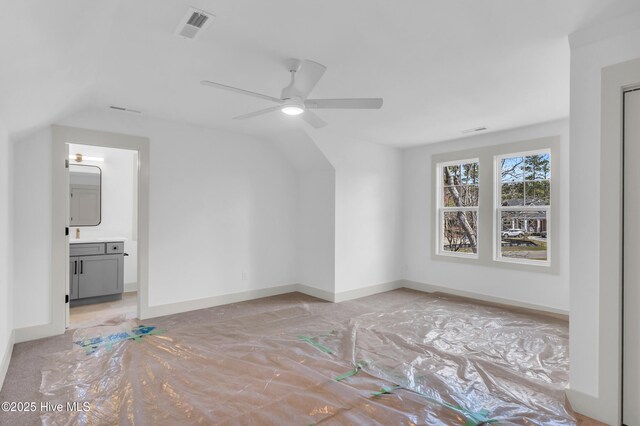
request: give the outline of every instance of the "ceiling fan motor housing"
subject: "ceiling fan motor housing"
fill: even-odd
[[[304,112],[305,108],[303,100],[298,96],[292,96],[291,98],[285,99],[283,105],[282,103],[281,109],[285,114],[292,115],[298,115]]]

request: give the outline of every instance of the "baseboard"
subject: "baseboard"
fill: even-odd
[[[300,290],[298,284],[291,284],[281,286],[222,295],[187,301],[147,307],[144,311],[139,313],[140,319],[146,319],[185,312],[213,307],[232,303],[236,303],[245,301],[295,292]]]
[[[496,304],[519,307],[553,314],[568,318],[569,312],[570,311],[520,301],[498,297],[486,295],[478,293],[460,290],[424,283],[407,280],[400,280],[402,283],[402,287],[424,292],[433,293],[438,292],[477,300]]]
[[[307,295],[331,302],[335,302],[335,297],[334,293],[324,290],[319,289],[302,284],[296,284],[297,291],[303,293]]]
[[[619,410],[619,406],[610,407],[612,406],[605,407],[602,399],[577,391],[570,389],[566,389],[566,394],[574,411],[580,414],[610,425],[622,425]]]
[[[389,282],[371,286],[364,287],[357,289],[336,293],[334,297],[334,302],[341,302],[360,298],[364,297],[397,289],[403,287],[403,280],[397,280]]]
[[[147,307],[143,307],[139,315],[139,319],[146,319],[185,312],[217,306],[284,294],[294,292],[299,292],[331,302],[341,302],[360,298],[405,287],[411,289],[430,293],[439,292],[478,300],[493,303],[513,306],[567,316],[568,312],[563,310],[507,299],[490,296],[407,280],[398,280],[347,291],[335,293],[298,283],[222,295],[200,299]],[[64,333],[64,330],[57,330],[53,324],[42,325],[22,328],[14,330],[14,342],[18,343],[56,335]]]
[[[35,340],[62,334],[65,332],[65,329],[58,329],[54,324],[50,323],[48,324],[19,328],[14,330],[15,334],[15,338],[14,343],[18,343]]]
[[[13,330],[10,335],[6,350],[2,357],[2,360],[0,364],[0,391],[2,389],[8,368],[11,360],[13,348],[15,340],[15,334]]]
[[[138,283],[136,282],[132,283],[125,283],[124,286],[124,293],[131,292],[137,292],[138,288]]]

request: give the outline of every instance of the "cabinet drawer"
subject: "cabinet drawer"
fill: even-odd
[[[105,253],[105,243],[87,243],[85,244],[70,244],[69,252],[71,256],[100,255]]]
[[[109,242],[111,243],[106,243],[106,252],[107,254],[111,254],[124,253],[124,243],[122,242]]]

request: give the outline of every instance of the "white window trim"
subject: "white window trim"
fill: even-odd
[[[494,261],[499,262],[536,266],[544,268],[550,268],[552,256],[551,250],[553,238],[552,229],[551,207],[553,187],[552,179],[554,178],[553,172],[549,180],[550,190],[550,205],[544,206],[502,206],[502,173],[501,160],[506,158],[521,157],[542,154],[549,154],[551,165],[555,161],[551,153],[551,149],[546,148],[544,149],[509,153],[494,156],[494,218],[493,222],[494,232]],[[521,259],[501,256],[502,224],[501,213],[504,211],[545,211],[547,223],[547,261]]]
[[[436,224],[436,231],[438,235],[436,239],[436,254],[442,256],[460,258],[475,259],[479,259],[480,248],[479,237],[476,238],[476,253],[466,253],[446,251],[443,249],[444,245],[444,224],[444,213],[448,211],[475,211],[479,223],[480,196],[478,199],[478,205],[471,207],[443,207],[444,193],[443,168],[449,166],[466,164],[471,163],[477,163],[480,170],[480,162],[479,158],[471,158],[458,160],[441,162],[437,163],[436,169],[437,201]],[[478,191],[480,191],[480,181],[478,178]],[[476,228],[479,234],[478,224],[476,224]]]

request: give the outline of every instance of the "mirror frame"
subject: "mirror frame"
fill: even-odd
[[[99,219],[100,219],[98,223],[94,225],[74,225],[70,223],[70,213],[69,216],[69,226],[74,228],[85,227],[95,227],[99,226],[102,222],[102,180],[102,175],[103,171],[98,165],[79,164],[71,163],[70,161],[69,168],[69,190],[71,187],[71,166],[88,167],[94,167],[99,170],[100,190],[99,196],[100,204]],[[69,206],[71,202],[69,198]]]

